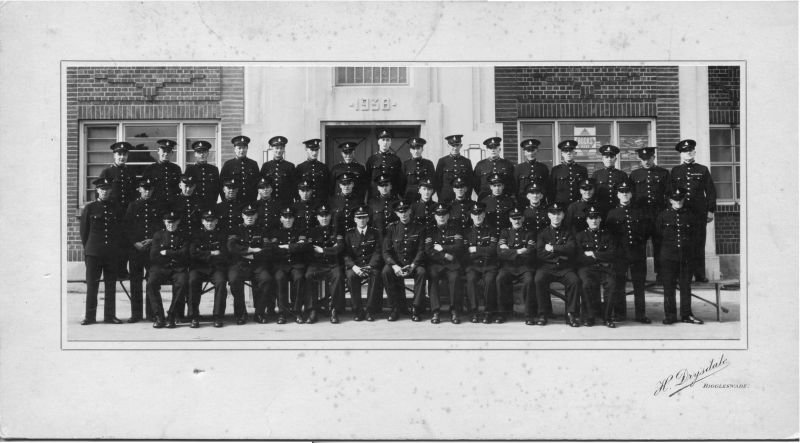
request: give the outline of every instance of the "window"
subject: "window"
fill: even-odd
[[[135,147],[129,154],[127,163],[140,178],[146,167],[157,160],[157,140],[165,138],[178,141],[178,145],[169,158],[184,170],[187,163],[191,164],[194,160],[191,144],[199,140],[205,140],[211,143],[208,162],[214,164],[219,164],[221,159],[218,147],[219,124],[215,122],[152,122],[126,122],[104,123],[83,122],[82,127],[82,151],[84,155],[85,167],[81,168],[82,179],[81,186],[82,205],[87,201],[94,199],[94,187],[92,183],[106,167],[113,163],[113,154],[109,146],[118,141],[127,141]]]
[[[590,177],[596,169],[603,168],[601,156],[598,151],[599,147],[606,144],[612,144],[620,148],[616,166],[628,174],[640,163],[634,149],[654,145],[653,122],[649,120],[631,120],[627,121],[615,120],[598,121],[594,120],[566,120],[562,121],[519,121],[519,140],[534,138],[541,142],[536,159],[551,167],[562,162],[557,146],[560,141],[573,139],[579,142],[576,152],[575,161],[587,167]],[[521,148],[518,154],[521,161],[525,158]]]
[[[718,200],[733,202],[738,202],[740,193],[740,131],[738,127],[726,127],[710,127],[710,171],[716,187]]]
[[[336,86],[373,85],[408,85],[408,75],[406,67],[335,67],[335,82]]]

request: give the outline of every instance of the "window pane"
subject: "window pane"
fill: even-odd
[[[346,76],[345,69],[347,68],[341,67],[337,67],[336,70],[336,84],[341,84],[345,83]]]
[[[217,148],[216,143],[216,135],[217,125],[213,124],[209,124],[205,125],[186,125],[184,126],[186,137],[185,143],[186,154],[185,156],[187,164],[195,162],[194,151],[191,147],[196,141],[204,140],[211,144],[211,148],[208,152],[207,162],[210,164],[215,164],[216,160],[216,152]]]
[[[650,122],[626,122],[624,123],[619,123],[619,146],[620,150],[619,159],[619,168],[628,174],[639,165],[639,158],[634,149],[650,146]]]
[[[389,83],[390,79],[389,78],[389,69],[391,69],[387,67],[383,67],[382,69],[381,67],[381,74],[380,83]]]
[[[710,153],[710,158],[712,163],[717,162],[733,162],[732,153],[732,148],[729,146],[711,146]]]
[[[87,132],[87,140],[96,139],[105,139],[116,140],[117,132],[116,126],[109,126],[97,127],[94,126],[86,128]]]
[[[398,68],[399,72],[399,83],[403,83],[404,84],[408,82],[407,79],[407,68],[403,67],[399,67],[401,68]]]
[[[355,69],[355,83],[363,83],[363,74],[364,68],[362,67],[358,67],[356,68]]]
[[[368,84],[373,82],[373,69],[371,68],[364,68],[364,82]]]
[[[553,164],[553,124],[545,122],[544,123],[536,122],[524,122],[520,124],[521,132],[519,141],[530,138],[534,138],[540,141],[540,147],[537,154],[537,159],[551,168]],[[520,160],[523,161],[525,157],[521,157]]]
[[[180,143],[177,139],[177,125],[173,124],[158,125],[157,123],[150,125],[126,125],[124,129],[125,140],[133,145],[136,152],[131,151],[128,160],[129,163],[151,163],[157,159],[157,151],[158,147],[157,140],[164,139],[169,139],[174,140]],[[176,156],[174,151],[170,155],[170,160],[174,162]]]
[[[731,146],[731,133],[730,129],[726,128],[710,128],[710,142],[711,146]]]
[[[87,163],[91,165],[92,164],[97,164],[108,165],[113,162],[113,154],[110,149],[102,152],[88,152],[87,157]]]
[[[728,166],[712,166],[710,171],[713,179],[715,183],[732,183],[733,174],[732,167]]]
[[[567,123],[560,123],[560,141],[573,139],[578,142],[578,146],[575,151],[575,160],[587,168],[590,177],[594,171],[602,167],[602,163],[601,156],[597,150],[600,146],[611,143],[611,122],[569,122]]]

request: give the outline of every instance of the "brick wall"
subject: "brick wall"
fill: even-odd
[[[715,232],[716,250],[718,254],[740,254],[740,216],[739,205],[731,206],[719,207],[715,215]]]
[[[575,66],[571,67],[495,67],[496,121],[503,124],[504,157],[517,162],[517,120],[525,118],[610,118],[643,117],[656,118],[656,134],[659,150],[659,164],[668,168],[678,163],[678,155],[673,148],[680,138],[679,121],[678,67]]]
[[[737,126],[740,122],[740,68],[736,66],[709,66],[708,71],[709,109],[709,123],[713,125],[726,125]],[[740,254],[740,212],[739,205],[725,205],[718,207],[715,219],[715,231],[716,249],[719,254]]]
[[[223,160],[233,156],[227,142],[241,130],[244,108],[243,85],[244,70],[240,67],[213,67],[173,66],[169,67],[67,67],[66,91],[67,119],[66,147],[67,201],[67,254],[69,262],[83,260],[78,228],[79,213],[79,170],[80,166],[79,127],[81,120],[172,120],[215,119],[220,121],[223,152]]]

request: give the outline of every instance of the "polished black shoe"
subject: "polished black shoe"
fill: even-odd
[[[493,321],[496,324],[501,324],[505,323],[506,320],[505,315],[501,314],[495,317]]]
[[[176,318],[176,322],[179,323],[186,323],[190,321],[186,316],[182,315],[177,315]]]
[[[311,310],[305,322],[305,323],[309,324],[313,324],[317,322],[318,318],[317,311],[315,310]]]
[[[218,328],[219,328],[223,327],[223,323],[222,319],[216,318],[218,319],[214,319],[213,323],[213,327]]]
[[[673,317],[666,317],[666,318],[662,320],[662,324],[669,325],[676,323],[678,321],[677,318]]]
[[[333,324],[338,324],[339,322],[339,318],[336,309],[332,309],[330,313],[330,322]]]
[[[636,318],[635,321],[644,324],[650,324],[652,323],[650,319],[647,317],[638,317],[640,318]]]
[[[353,320],[357,322],[364,320],[364,318],[363,314],[361,310],[355,310],[353,314]]]
[[[583,326],[590,327],[594,326],[595,325],[595,321],[594,318],[588,318],[583,321]]]
[[[200,326],[200,321],[199,317],[193,317],[190,324],[190,328],[199,328]]]
[[[479,323],[480,321],[480,317],[478,313],[473,313],[470,319],[470,322],[473,323]]]
[[[412,312],[411,315],[411,320],[414,322],[418,322],[422,321],[422,317],[418,314],[416,312]]]
[[[492,317],[491,313],[487,312],[484,313],[484,314],[481,322],[484,324],[491,324],[492,322]]]
[[[88,325],[95,324],[97,320],[93,319],[89,319],[85,318],[79,323],[82,325]]]
[[[285,324],[287,320],[284,314],[279,314],[278,318],[276,323],[279,324]]]
[[[451,312],[451,323],[456,324],[460,324],[461,321],[460,318],[459,314],[456,312]]]
[[[397,310],[392,310],[387,317],[387,321],[393,322],[398,320],[399,316]]]
[[[605,325],[609,328],[616,328],[616,326],[614,322],[610,320],[606,320],[608,321],[605,321]]]
[[[157,328],[158,329],[163,328],[165,327],[165,323],[164,319],[156,316],[153,324],[153,328]]]
[[[543,326],[547,325],[548,320],[546,316],[539,316],[536,321],[536,325]]]
[[[439,324],[440,322],[440,313],[437,311],[433,312],[431,322],[431,323],[435,324]]]
[[[373,322],[375,319],[374,314],[368,311],[367,311],[365,315],[365,320],[369,322]]]
[[[684,323],[699,324],[703,324],[705,323],[701,320],[697,318],[692,315],[688,316],[682,317],[681,321]]]
[[[580,323],[576,317],[574,313],[568,313],[567,316],[566,320],[567,324],[571,327],[579,327]]]
[[[303,315],[298,313],[299,314],[295,314],[295,323],[300,324],[306,323],[304,318]]]
[[[171,316],[167,318],[167,322],[166,327],[170,329],[175,328],[176,328],[176,321],[174,317]]]
[[[244,315],[237,318],[237,325],[243,325],[247,323],[247,317],[248,316]]]
[[[268,317],[266,314],[262,314],[258,316],[256,320],[259,324],[264,324],[268,323]]]
[[[121,324],[122,322],[121,320],[116,317],[110,317],[112,318],[107,318],[103,320],[103,323],[112,324]]]
[[[136,323],[142,320],[142,317],[138,316],[135,316],[131,317],[125,322],[130,323]]]
[[[533,318],[529,317],[526,318],[525,324],[529,326],[535,325],[536,323]]]

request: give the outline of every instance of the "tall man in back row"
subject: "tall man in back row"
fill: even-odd
[[[669,171],[655,164],[655,157],[656,147],[645,147],[635,149],[640,160],[641,167],[631,172],[630,177],[630,185],[632,189],[633,198],[632,205],[643,210],[645,214],[651,221],[655,220],[659,213],[667,207],[669,195],[671,191],[671,183]],[[653,246],[654,268],[656,279],[660,281],[660,261],[661,239],[654,229],[650,229],[648,235],[651,239]]]
[[[503,189],[503,193],[511,196],[515,196],[514,170],[514,166],[510,161],[500,157],[502,139],[499,137],[492,137],[487,139],[483,142],[490,156],[482,160],[477,163],[474,170],[474,187],[478,194],[478,201],[492,194],[491,188],[491,178],[499,174],[504,185]]]
[[[574,140],[564,140],[557,145],[561,153],[562,163],[553,167],[551,171],[550,180],[550,187],[549,191],[553,195],[551,201],[559,203],[565,208],[572,202],[580,200],[581,196],[579,189],[580,183],[588,178],[588,172],[586,168],[574,161],[576,147],[578,146],[578,142]]]
[[[255,201],[257,196],[257,185],[259,178],[259,169],[257,163],[246,156],[249,148],[250,138],[242,135],[234,137],[231,141],[233,145],[235,157],[226,161],[223,165],[220,172],[220,177],[233,177],[240,184],[240,188],[238,197],[244,203],[251,203]]]
[[[437,163],[435,170],[435,177],[434,181],[438,187],[437,191],[438,201],[444,202],[455,199],[455,193],[453,183],[456,178],[461,178],[461,182],[467,186],[465,197],[470,198],[472,191],[472,183],[474,171],[470,159],[461,155],[462,139],[463,135],[459,134],[454,134],[446,137],[450,151],[449,155],[440,158]]]
[[[291,162],[285,160],[285,147],[288,142],[288,138],[281,136],[276,136],[269,139],[268,143],[273,153],[273,159],[266,162],[262,165],[260,172],[261,177],[270,179],[273,186],[273,194],[282,207],[290,206],[296,195],[295,165]]]

